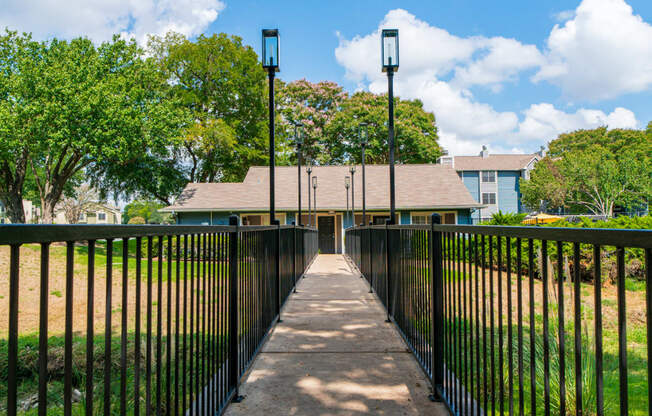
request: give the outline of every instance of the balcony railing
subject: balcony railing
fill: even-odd
[[[568,414],[652,414],[652,349],[649,345],[652,328],[651,272],[652,230],[563,229],[559,228],[442,225],[435,214],[432,225],[397,225],[358,227],[346,231],[346,251],[386,308],[388,319],[394,323],[432,383],[436,399],[443,400],[454,414],[475,415],[491,413],[563,415]]]
[[[1,295],[7,307],[8,326],[3,328],[0,343],[6,349],[0,383],[5,385],[6,407],[2,412],[11,415],[37,407],[40,416],[60,407],[65,415],[76,414],[220,414],[232,399],[237,399],[240,379],[252,362],[272,326],[279,317],[283,304],[317,253],[317,234],[315,229],[292,226],[237,226],[237,218],[232,217],[230,226],[99,226],[13,225],[0,226],[0,254],[5,257],[0,274],[9,291]],[[63,300],[62,314],[55,306],[61,304]],[[29,362],[36,362],[30,374]],[[35,336],[37,345],[30,343]]]

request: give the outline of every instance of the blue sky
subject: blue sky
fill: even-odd
[[[0,26],[32,32],[37,38],[87,36],[100,42],[114,33],[133,36],[143,43],[148,35],[174,30],[189,36],[222,32],[239,35],[259,52],[261,28],[279,28],[282,40],[281,78],[287,81],[305,78],[311,81],[330,80],[338,82],[351,92],[360,89],[381,93],[386,90],[386,81],[379,69],[379,29],[386,27],[399,27],[401,38],[401,67],[396,77],[396,90],[403,98],[421,98],[426,109],[435,113],[442,143],[455,154],[474,154],[485,143],[495,152],[533,151],[563,132],[606,124],[612,127],[644,127],[652,118],[652,6],[651,0],[517,1],[440,0],[436,2],[414,1],[284,1],[178,0],[174,2],[151,0],[132,2],[125,0],[70,1],[56,5],[46,0],[3,0],[6,5],[0,12]]]

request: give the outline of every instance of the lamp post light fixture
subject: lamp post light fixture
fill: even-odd
[[[313,207],[314,211],[315,227],[317,227],[317,219],[316,204],[316,200],[317,180],[317,176],[313,176],[312,178],[313,196]]]
[[[352,221],[354,227],[355,225],[355,211],[354,190],[354,176],[356,169],[355,165],[353,164],[352,163],[349,170],[351,174],[351,209]]]
[[[383,29],[381,37],[381,57],[382,71],[387,73],[388,81],[388,137],[389,149],[390,203],[390,218],[391,224],[395,224],[395,193],[394,144],[394,113],[393,74],[398,70],[399,64],[399,46],[398,29]]]
[[[275,136],[274,115],[275,111],[274,90],[274,83],[275,73],[280,71],[280,43],[278,29],[262,29],[262,67],[268,71],[269,87],[269,142],[270,174],[270,224],[275,220],[275,161]]]
[[[302,123],[298,122],[294,124],[295,130],[295,142],[297,146],[298,182],[298,213],[297,224],[301,226],[302,225],[302,218],[301,183],[301,170],[302,152],[301,147],[303,143],[302,127],[303,127]]]
[[[366,147],[368,143],[368,138],[367,123],[362,122],[359,126],[359,136],[362,149],[362,207],[363,211],[362,218],[362,224],[363,226],[367,224],[366,215],[366,188],[365,165],[365,153]]]
[[[350,215],[349,210],[349,190],[351,182],[350,181],[351,178],[349,176],[345,176],[345,180],[346,198],[346,211],[347,215]]]
[[[309,160],[306,169],[306,171],[308,175],[308,191],[309,215],[309,219],[308,226],[312,226],[312,219],[311,198],[311,181],[312,165],[312,161]]]

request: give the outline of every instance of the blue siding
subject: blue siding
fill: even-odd
[[[181,212],[177,214],[177,224],[188,225],[208,225],[211,220],[211,212]],[[212,215],[212,225],[228,225],[231,213],[215,212]]]
[[[402,225],[407,225],[411,223],[411,217],[410,212],[406,211],[402,211],[400,212],[399,213],[399,223]]]
[[[463,171],[462,174],[462,180],[464,184],[475,201],[479,201],[479,171]]]
[[[501,211],[505,213],[515,213],[519,212],[519,182],[520,172],[514,171],[498,171],[498,206]]]
[[[465,209],[463,210],[458,210],[457,213],[457,223],[460,224],[467,225],[472,224],[470,209]]]

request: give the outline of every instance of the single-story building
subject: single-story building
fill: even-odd
[[[426,224],[431,213],[436,212],[440,214],[444,223],[457,224],[470,224],[472,212],[485,206],[475,201],[455,170],[448,166],[437,164],[416,164],[412,165],[396,165],[396,207],[398,220],[402,224]],[[228,224],[229,216],[234,214],[239,216],[243,224],[254,225],[269,224],[269,167],[250,167],[243,183],[189,183],[174,204],[161,210],[173,213],[178,224]],[[320,249],[322,253],[341,253],[344,245],[344,229],[352,225],[351,217],[347,212],[347,191],[345,187],[345,177],[350,175],[350,166],[314,166],[311,177],[317,177],[316,202],[317,221],[312,222],[319,230]],[[389,218],[389,165],[366,165],[366,204],[368,220],[381,225]],[[282,225],[297,222],[297,166],[276,167],[276,214]],[[357,165],[354,180],[355,224],[362,224],[362,167]],[[308,175],[302,167],[302,224],[309,224],[308,203]],[[315,198],[311,187],[311,206]],[[351,204],[351,189],[349,189],[349,204]]]

